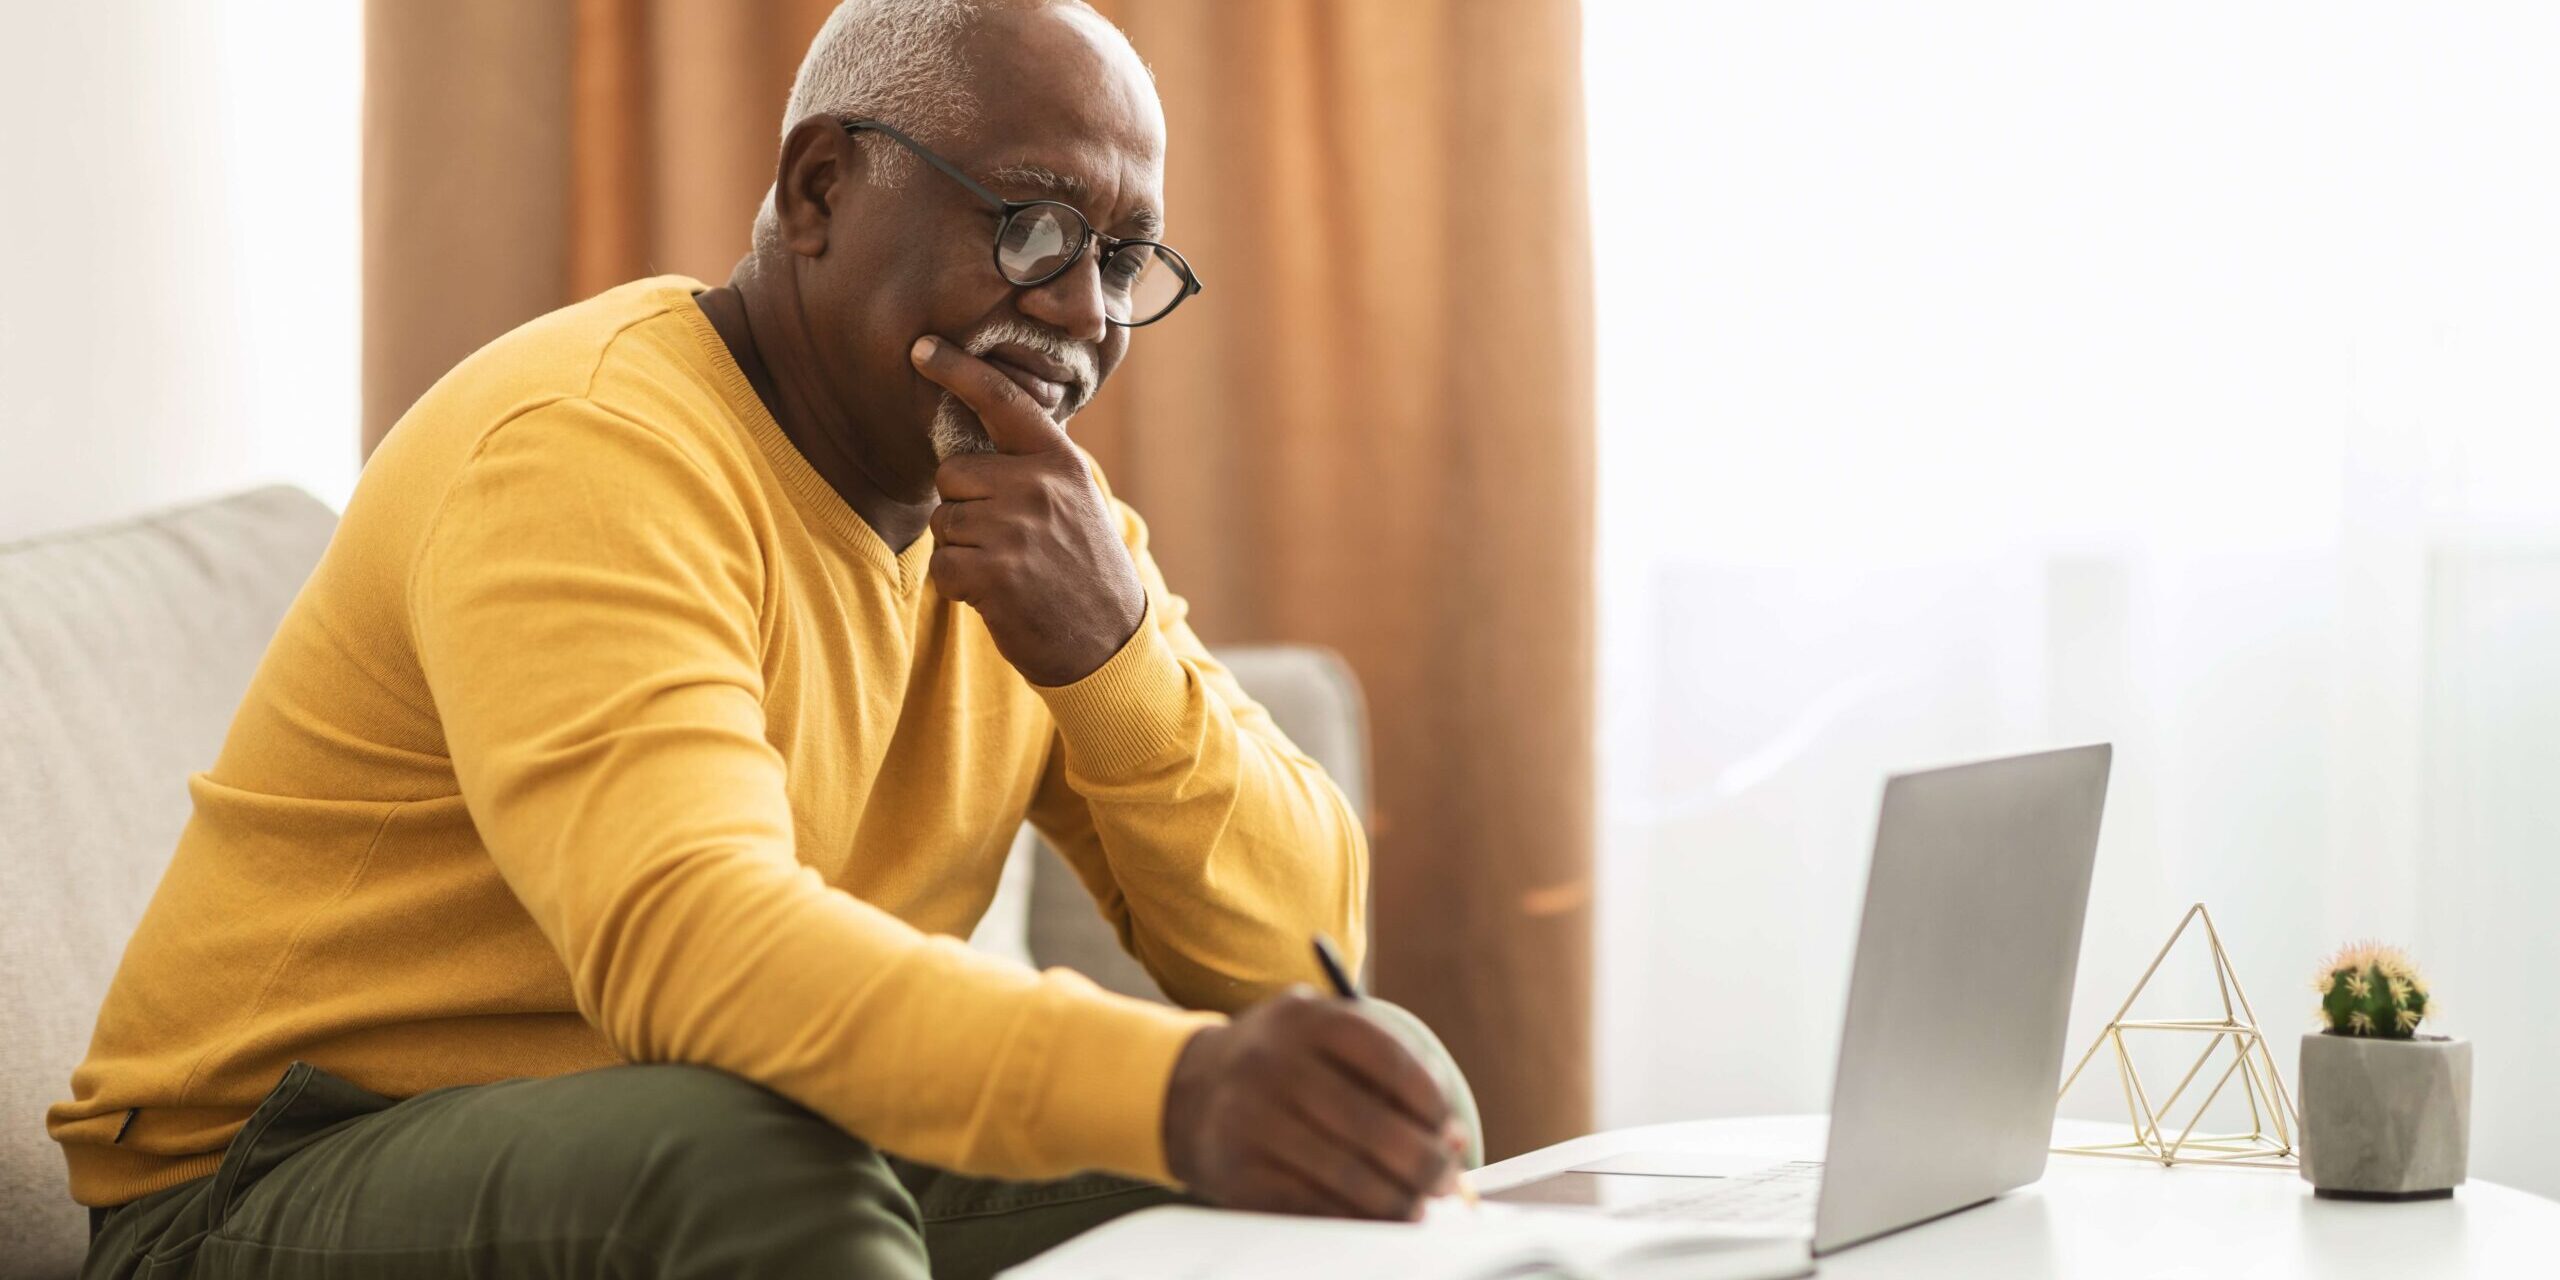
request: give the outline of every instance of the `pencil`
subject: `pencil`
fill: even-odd
[[[1336,995],[1344,999],[1357,1000],[1362,998],[1362,993],[1331,941],[1319,932],[1311,941],[1319,965]],[[1456,1184],[1458,1198],[1471,1209],[1479,1206],[1479,1196],[1468,1173],[1462,1169],[1457,1172]]]

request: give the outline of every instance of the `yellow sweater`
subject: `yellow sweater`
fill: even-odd
[[[1186,1007],[1231,1011],[1309,975],[1309,932],[1361,939],[1367,849],[1338,791],[1204,651],[1154,566],[1137,515],[1113,501],[1148,593],[1149,616],[1120,653],[1076,684],[1037,689],[1004,662],[973,610],[942,598],[927,579],[931,534],[894,554],[812,469],[762,406],[679,276],[634,283],[527,324],[466,360],[425,395],[372,456],[325,556],[281,623],[212,768],[190,776],[193,816],[117,973],[69,1100],[48,1112],[82,1203],[112,1205],[202,1174],[291,1060],[305,1060],[386,1096],[633,1061],[706,1064],[766,1084],[885,1150],[967,1172],[1034,1178],[1094,1167],[1163,1180],[1161,1097],[1182,1041],[1206,1020],[980,955],[960,943],[990,902],[1013,831],[1027,816],[1071,862],[1131,950]]]

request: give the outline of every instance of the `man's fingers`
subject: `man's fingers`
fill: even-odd
[[[940,497],[946,501],[967,501],[993,497],[999,492],[998,477],[1006,467],[1021,465],[1005,463],[1001,458],[980,453],[956,454],[940,463],[935,474],[935,486]]]
[[[981,546],[981,541],[967,528],[972,519],[971,509],[980,505],[980,501],[957,501],[945,498],[928,517],[928,527],[937,543],[942,546]],[[981,516],[977,523],[985,523]]]
[[[1257,1130],[1262,1151],[1272,1160],[1330,1195],[1342,1207],[1337,1211],[1360,1217],[1392,1219],[1411,1217],[1425,1193],[1406,1189],[1383,1174],[1359,1151],[1325,1135],[1294,1114],[1278,1112],[1268,1114]]]
[[[1329,1019],[1318,1040],[1319,1052],[1353,1079],[1366,1085],[1430,1132],[1438,1133],[1450,1118],[1450,1104],[1433,1078],[1393,1034],[1362,1016],[1345,1010],[1343,1017]]]
[[[910,350],[917,369],[927,378],[951,392],[976,414],[991,440],[1002,453],[1022,455],[1047,452],[1070,447],[1064,430],[1013,380],[989,362],[970,354],[957,343],[929,335],[919,338]]]
[[[961,603],[975,605],[983,594],[985,569],[984,553],[978,548],[941,543],[934,548],[929,561],[928,576],[943,597]]]
[[[1255,1151],[1240,1159],[1236,1201],[1227,1207],[1298,1215],[1356,1218],[1366,1216],[1361,1208],[1312,1177],[1287,1164],[1267,1151]]]
[[[1418,1125],[1396,1106],[1374,1096],[1362,1085],[1344,1079],[1340,1088],[1298,1090],[1288,1095],[1289,1105],[1307,1124],[1340,1146],[1356,1151],[1376,1170],[1416,1197],[1434,1194],[1449,1177],[1455,1161],[1437,1131]]]

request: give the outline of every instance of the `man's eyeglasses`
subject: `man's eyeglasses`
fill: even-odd
[[[1016,201],[1004,199],[898,129],[875,120],[857,119],[842,123],[848,135],[870,130],[885,135],[970,191],[1001,215],[992,256],[1002,277],[1018,287],[1035,287],[1053,280],[1077,264],[1093,241],[1101,243],[1100,274],[1107,321],[1132,329],[1161,319],[1188,297],[1201,291],[1202,285],[1181,254],[1149,239],[1116,239],[1096,231],[1074,206],[1051,200]]]

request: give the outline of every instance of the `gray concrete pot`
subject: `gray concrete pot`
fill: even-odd
[[[2303,1035],[2299,1063],[2302,1131],[2300,1172],[2322,1198],[2404,1200],[2448,1197],[2466,1179],[2472,1068],[2471,1044],[2466,1040],[2436,1036],[2397,1040],[2313,1033]]]

